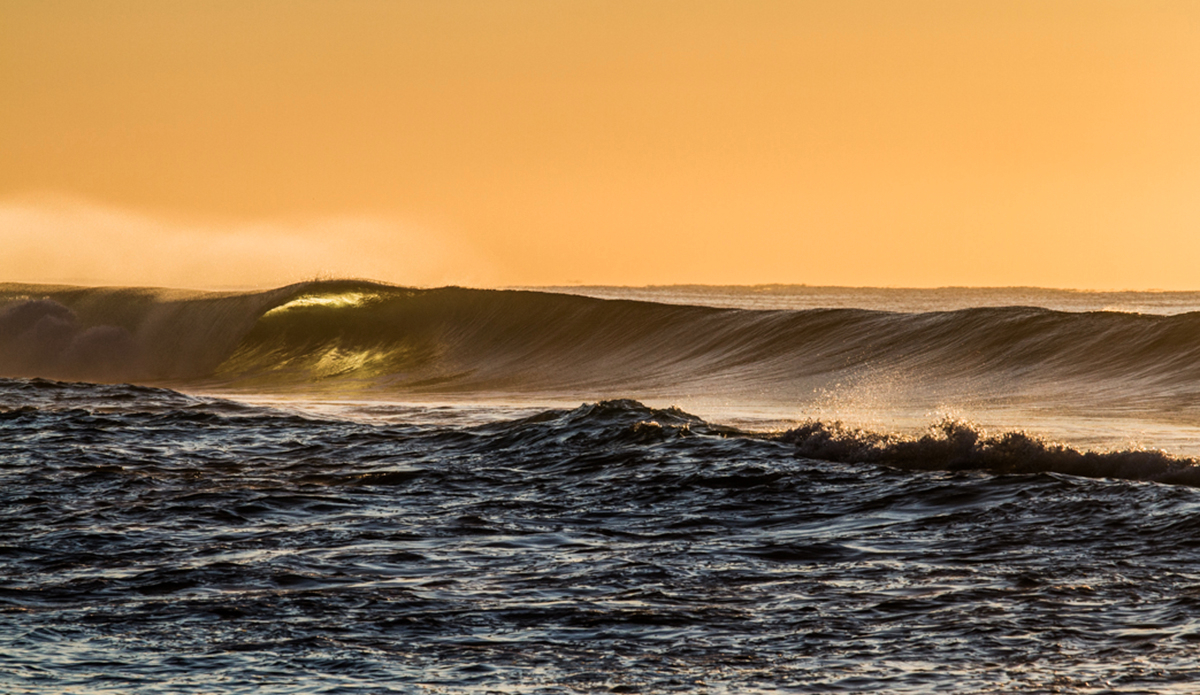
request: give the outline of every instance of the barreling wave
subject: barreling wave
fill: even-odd
[[[361,281],[306,282],[263,292],[213,293],[131,288],[91,288],[0,285],[0,375],[115,382],[178,383],[273,388],[336,386],[381,390],[435,393],[500,392],[608,395],[754,394],[787,399],[866,372],[891,374],[917,384],[955,384],[975,392],[1051,387],[1094,397],[1138,391],[1163,397],[1192,398],[1200,381],[1200,313],[1160,316],[1105,312],[1071,313],[1026,307],[982,308],[911,314],[852,309],[754,311],[601,299],[531,291],[405,288]]]

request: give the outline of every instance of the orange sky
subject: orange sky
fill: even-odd
[[[1200,2],[830,0],[825,2],[505,0],[410,2],[0,0],[0,280],[223,286],[268,285],[320,275],[355,275],[408,284],[699,283],[785,283],[912,286],[971,285],[1200,289]]]

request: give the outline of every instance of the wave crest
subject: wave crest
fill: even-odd
[[[1194,459],[1171,456],[1161,451],[1136,449],[1102,452],[1084,451],[1062,444],[1050,442],[1024,432],[1007,431],[992,436],[972,423],[954,419],[943,419],[918,436],[886,434],[817,421],[811,421],[781,434],[778,440],[796,446],[798,454],[810,458],[835,462],[880,464],[905,469],[958,471],[965,470],[984,470],[999,473],[1055,473],[1094,478],[1112,478],[1200,486],[1200,467]]]

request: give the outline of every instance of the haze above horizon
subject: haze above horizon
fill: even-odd
[[[405,285],[813,285],[855,287],[1021,286],[1110,290],[1200,290],[1200,57],[1200,3],[1126,1],[690,2],[375,2],[52,2],[9,0],[0,14],[0,281],[210,287],[279,285],[321,275],[363,277]]]

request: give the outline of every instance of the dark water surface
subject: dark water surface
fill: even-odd
[[[936,442],[894,441],[838,449],[839,436],[803,429],[762,435],[711,425],[680,410],[655,410],[630,400],[533,413],[495,406],[485,417],[380,404],[369,418],[339,417],[147,388],[0,379],[0,692],[172,693],[597,692],[1195,692],[1200,673],[1200,491],[1190,486],[1046,473],[1079,463],[1081,454],[1046,446],[1018,459],[1045,463],[1040,471],[998,455],[1000,444],[949,432]],[[1073,472],[1187,481],[1188,460],[1127,451]],[[913,464],[912,451],[940,452]]]

